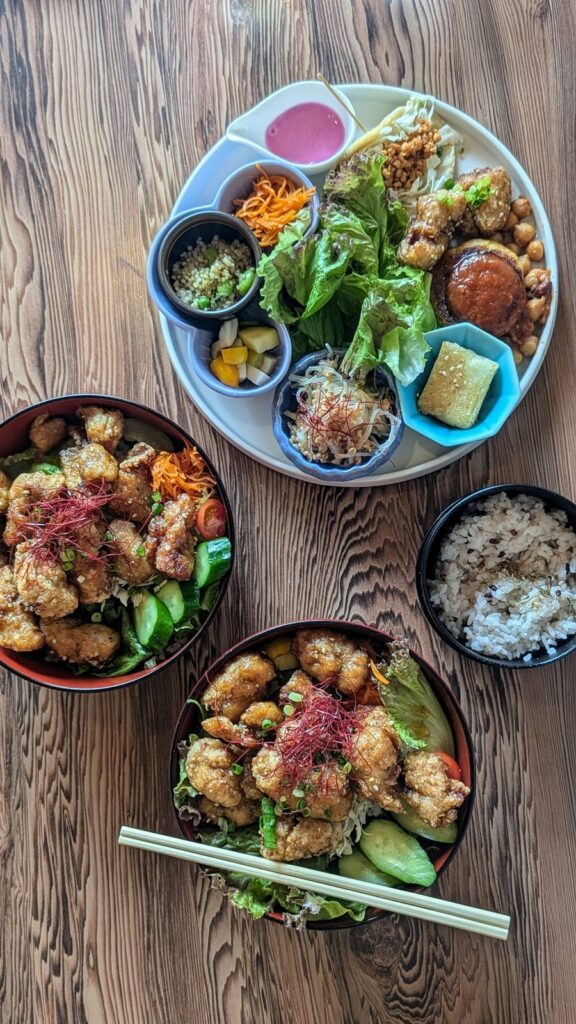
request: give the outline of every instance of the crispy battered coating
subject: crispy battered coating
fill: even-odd
[[[186,773],[195,789],[214,803],[227,808],[237,808],[245,798],[240,782],[240,777],[231,772],[231,766],[237,762],[237,756],[233,750],[218,739],[209,737],[196,740],[189,749],[186,760]]]
[[[407,801],[427,823],[433,827],[443,827],[456,820],[459,807],[471,790],[461,781],[450,778],[446,764],[439,754],[425,751],[409,752],[404,761],[403,770],[406,787],[405,796]]]
[[[416,210],[409,223],[406,234],[398,249],[398,257],[400,261],[410,266],[429,271],[438,261],[446,250],[457,225],[466,210],[466,200],[463,193],[443,190],[438,192],[420,197],[417,201]]]
[[[9,492],[9,501],[6,526],[3,537],[4,541],[9,547],[13,546],[22,539],[24,527],[30,512],[32,502],[46,500],[65,487],[65,479],[63,473],[46,474],[41,472],[19,474],[12,483]]]
[[[482,167],[458,176],[457,182],[465,191],[469,189],[482,178],[486,177],[490,179],[490,194],[487,200],[476,207],[467,206],[466,215],[466,222],[463,226],[464,232],[474,234],[478,232],[484,236],[489,236],[501,231],[504,227],[510,211],[512,199],[512,190],[510,177],[507,171],[501,167]]]
[[[249,747],[257,747],[261,745],[259,740],[255,738],[246,725],[239,723],[232,723],[226,716],[215,716],[204,720],[201,727],[211,736],[222,740],[225,742],[234,743],[240,746]]]
[[[17,589],[11,568],[7,566],[0,569],[0,645],[19,652],[32,651],[37,650],[44,646],[44,635],[38,626],[34,615],[26,609]]]
[[[71,573],[72,578],[78,590],[80,604],[86,604],[99,603],[107,599],[112,594],[112,577],[108,565],[103,560],[95,560],[99,553],[103,543],[107,527],[104,522],[92,522],[76,532],[76,542],[81,550],[77,550]]]
[[[264,694],[267,684],[277,675],[273,662],[258,653],[248,653],[240,655],[229,662],[212,681],[203,694],[203,703],[217,715],[224,715],[233,722],[237,722],[250,705]]]
[[[310,678],[304,671],[297,669],[293,673],[285,685],[280,689],[278,698],[279,703],[283,704],[289,701],[289,696],[291,692],[297,692],[304,698],[311,694],[313,690],[317,689]]]
[[[253,823],[258,820],[260,811],[260,806],[258,802],[252,802],[246,799],[242,799],[238,805],[231,808],[216,804],[205,796],[201,796],[197,803],[198,810],[213,823],[217,824],[219,819],[224,817],[238,826],[245,826]]]
[[[176,500],[166,502],[163,512],[150,521],[146,543],[147,556],[154,564],[158,572],[168,577],[182,581],[190,579],[194,563],[194,553],[196,541],[192,528],[195,522],[196,508],[192,499],[186,494],[181,494]]]
[[[11,480],[4,471],[0,470],[0,514],[7,511],[9,502],[9,494],[11,486]]]
[[[65,572],[61,565],[41,557],[40,553],[34,549],[33,542],[26,541],[16,546],[14,558],[14,579],[20,596],[26,605],[32,608],[43,619],[56,619],[63,618],[76,610],[78,603],[78,594],[76,588],[69,583]]]
[[[125,459],[120,462],[118,476],[114,493],[111,497],[109,504],[117,516],[140,523],[145,521],[150,514],[152,489],[150,467],[156,455],[155,450],[144,442],[138,442],[131,450]]]
[[[90,443],[81,447],[76,447],[62,450],[60,459],[68,488],[72,490],[77,488],[83,484],[97,481],[114,482],[118,475],[118,464],[114,456],[101,445],[96,443]]]
[[[47,644],[53,652],[63,659],[75,663],[88,664],[96,668],[102,667],[110,660],[120,647],[120,634],[110,627],[102,624],[84,623],[68,618],[53,620],[41,620],[40,624]]]
[[[399,797],[398,778],[400,770],[398,761],[401,742],[385,709],[377,706],[357,710],[359,728],[352,738],[345,752],[351,764],[354,777],[360,790],[366,798],[374,800],[383,808],[390,811],[402,812],[402,804]]]
[[[256,784],[252,769],[252,754],[241,760],[244,770],[240,778],[240,783],[243,794],[250,801],[256,801],[260,802],[262,795]]]
[[[4,544],[0,538],[0,568],[8,564],[9,558],[8,551]]]
[[[114,562],[114,568],[119,578],[130,585],[141,585],[147,582],[154,574],[154,568],[146,557],[143,540],[133,523],[120,519],[115,519],[108,524],[108,532],[112,537],[107,541],[116,555]]]
[[[263,722],[268,721],[279,724],[283,721],[284,717],[280,707],[272,701],[266,701],[252,703],[240,717],[240,723],[254,729],[260,729]]]
[[[370,679],[369,659],[366,653],[351,640],[339,633],[329,630],[299,630],[292,645],[294,653],[299,660],[303,669],[314,679],[322,683],[329,683],[343,693],[350,694],[362,688]]]
[[[310,818],[294,821],[278,818],[276,826],[276,848],[272,850],[267,849],[261,843],[261,854],[268,859],[275,861],[293,861],[331,852],[335,850],[342,836],[342,828],[339,824],[334,825],[327,821],[314,820]]]
[[[42,453],[47,453],[65,439],[67,431],[66,421],[61,417],[52,417],[48,414],[41,414],[34,419],[29,430],[29,435],[31,443]]]
[[[275,748],[264,747],[253,757],[252,770],[257,787],[276,802],[282,800],[284,806],[291,810],[303,810],[305,805],[311,818],[339,821],[347,818],[352,802],[353,796],[349,786],[348,777],[337,762],[330,762],[317,767],[297,785],[293,782],[289,783],[285,777],[285,771],[279,754]],[[287,723],[281,728],[296,727],[297,723]],[[294,789],[298,790],[298,795],[294,795]]]
[[[111,409],[94,406],[81,406],[76,411],[75,415],[84,421],[85,431],[88,441],[100,444],[110,452],[114,452],[123,436],[124,424],[124,416],[120,410]]]

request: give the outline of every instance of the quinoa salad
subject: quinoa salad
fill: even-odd
[[[199,238],[193,246],[188,246],[171,269],[171,278],[174,289],[181,300],[190,306],[200,310],[213,310],[226,308],[234,304],[250,290],[255,278],[255,270],[253,258],[249,247],[241,240],[224,241],[216,233],[209,243]]]
[[[545,506],[541,500],[531,496],[498,493],[470,506],[470,510],[446,536],[441,546],[433,580],[429,581],[431,602],[443,623],[455,637],[475,652],[492,657],[530,661],[534,652],[544,649],[547,654],[554,654],[557,644],[576,633],[576,534],[570,526],[565,512]]]

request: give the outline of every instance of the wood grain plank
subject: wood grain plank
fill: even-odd
[[[140,399],[176,418],[214,454],[237,512],[239,564],[221,613],[193,657],[142,687],[94,697],[74,697],[37,690],[5,673],[0,679],[0,1020],[16,1024],[143,1024],[237,1024],[394,1024],[441,1021],[445,1024],[573,1024],[576,996],[573,967],[576,810],[571,777],[576,751],[571,663],[520,674],[493,673],[461,660],[432,634],[416,602],[414,565],[420,539],[437,512],[453,498],[489,481],[527,480],[576,496],[574,414],[576,282],[572,252],[571,177],[576,158],[574,120],[576,12],[572,0],[387,0],[84,0],[83,4],[0,2],[0,334],[0,410],[4,415],[48,395],[94,389]],[[193,166],[221,135],[227,122],[274,88],[321,71],[334,81],[386,82],[430,91],[480,119],[514,151],[537,184],[551,218],[560,259],[562,303],[549,358],[533,389],[497,438],[437,475],[392,488],[351,491],[319,488],[276,475],[228,446],[194,410],[172,372],[144,281],[145,252]],[[174,830],[166,777],[172,729],[192,681],[219,651],[254,629],[312,614],[358,618],[406,635],[441,671],[460,699],[471,726],[478,757],[478,792],[470,832],[438,889],[449,898],[512,911],[515,926],[506,946],[393,917],[347,932],[301,934],[247,919],[230,908],[194,868],[115,846],[120,823]]]

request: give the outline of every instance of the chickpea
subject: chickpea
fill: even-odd
[[[521,220],[529,216],[532,212],[531,204],[526,197],[520,196],[512,203],[511,208],[514,215],[520,220]]]
[[[517,215],[511,210],[505,223],[504,228],[507,231],[512,231],[517,224],[519,219]]]
[[[506,247],[513,253],[518,256],[520,250],[519,249],[518,245],[514,243],[508,243]]]
[[[526,275],[524,283],[527,289],[532,289],[539,283],[540,279],[540,275],[538,269],[533,269]]]
[[[526,276],[530,272],[532,264],[529,255],[525,254],[520,256],[518,261],[523,275]]]
[[[534,238],[536,233],[534,226],[528,223],[519,223],[513,230],[513,234],[514,242],[521,248],[525,248]]]
[[[513,356],[515,364],[518,366],[523,362],[523,358],[524,358],[522,354],[519,350],[515,349],[513,351]]]
[[[503,236],[501,232],[496,232],[498,233],[494,233],[491,237],[491,241],[501,244],[503,243]]]
[[[539,239],[535,239],[528,244],[526,251],[527,254],[532,261],[537,262],[542,261],[544,254],[544,249],[543,244]]]
[[[535,354],[538,344],[539,339],[535,334],[527,338],[521,347],[521,352],[524,356],[529,357],[533,356]]]
[[[545,296],[528,300],[527,305],[527,309],[530,319],[534,322],[538,321],[545,312],[546,304]]]

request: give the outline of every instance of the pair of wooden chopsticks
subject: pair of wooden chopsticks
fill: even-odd
[[[303,889],[339,900],[349,900],[366,904],[371,907],[503,940],[507,939],[510,922],[510,917],[495,912],[469,907],[420,894],[392,888],[384,885],[362,882],[289,863],[273,862],[261,857],[209,846],[199,843],[123,826],[118,837],[119,844],[146,850],[201,864],[215,871],[237,871],[249,876]]]

